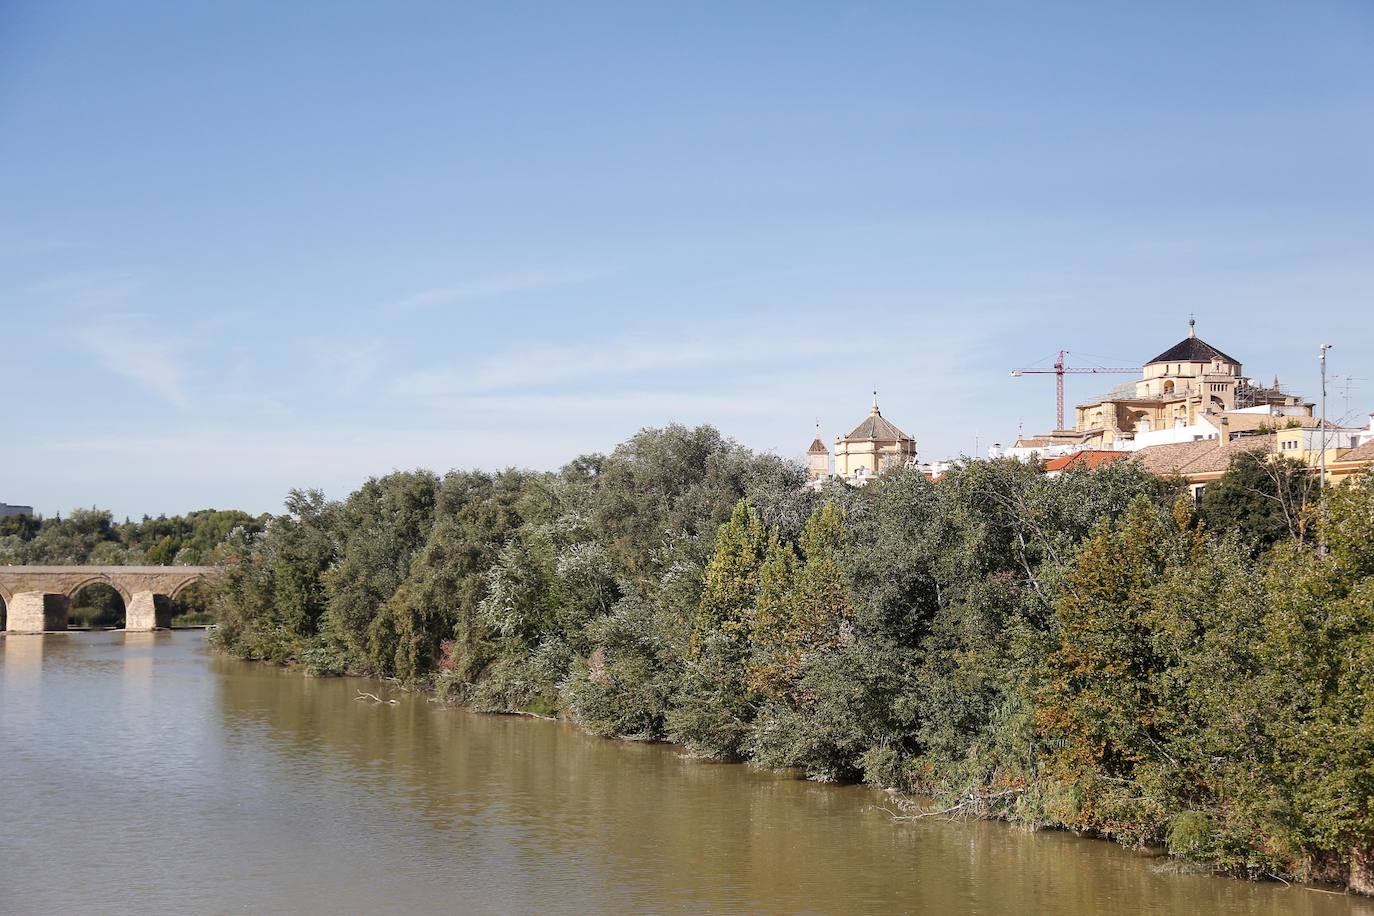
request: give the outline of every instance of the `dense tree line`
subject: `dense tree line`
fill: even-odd
[[[231,541],[230,571],[217,598],[219,645],[241,656],[301,664],[318,673],[357,672],[398,678],[484,710],[566,715],[599,735],[680,742],[695,754],[798,769],[816,780],[860,780],[934,798],[930,810],[1082,831],[1134,845],[1156,845],[1229,874],[1343,880],[1369,890],[1374,811],[1374,477],[1300,503],[1301,525],[1267,511],[1291,478],[1239,465],[1220,486],[1270,494],[1251,513],[1211,496],[1198,511],[1180,488],[1125,462],[1051,478],[1019,461],[969,461],[934,484],[916,472],[892,472],[870,487],[806,491],[800,466],[741,448],[709,428],[645,430],[610,454],[581,457],[557,473],[402,472],[371,480],[341,502],[297,491],[260,534]]]
[[[267,519],[235,510],[199,510],[180,516],[143,517],[142,521],[116,523],[108,509],[77,509],[65,517],[41,518],[23,515],[0,518],[0,565],[215,565],[231,553],[229,541],[261,530]]]

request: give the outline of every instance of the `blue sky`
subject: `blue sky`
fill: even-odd
[[[1072,364],[1136,365],[1177,341],[1196,312],[1200,334],[1261,375],[1315,393],[1318,344],[1333,342],[1332,373],[1354,375],[1350,411],[1374,410],[1374,8],[1368,1],[1288,3],[999,3],[461,4],[457,3],[7,3],[0,10],[0,300],[8,390],[0,497],[53,513],[92,503],[132,516],[213,506],[275,511],[289,486],[318,486],[339,497],[367,476],[400,467],[557,466],[582,451],[606,451],[644,425],[711,422],[749,446],[801,457],[818,416],[827,440],[861,420],[876,384],[888,417],[917,438],[923,458],[943,458],[1053,425],[1053,379],[1008,374],[1068,348]],[[1111,379],[1073,379],[1070,400],[1105,390]]]

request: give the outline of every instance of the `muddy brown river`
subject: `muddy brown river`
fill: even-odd
[[[197,630],[148,634],[79,633],[0,638],[0,913],[688,913],[1163,914],[1374,914],[1374,902],[1312,889],[1167,873],[1141,854],[1060,833],[1030,834],[998,824],[895,823],[882,808],[886,796],[862,787],[826,786],[745,767],[685,759],[676,747],[598,740],[559,722],[479,715],[443,707],[370,681],[319,678],[216,656]],[[400,701],[394,705],[356,699],[360,689]]]

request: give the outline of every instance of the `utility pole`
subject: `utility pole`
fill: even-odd
[[[1327,475],[1327,463],[1326,459],[1328,434],[1326,412],[1327,388],[1327,352],[1334,345],[1324,344],[1320,349],[1321,391],[1321,419],[1319,497],[1323,502],[1321,511],[1322,517],[1319,521],[1319,554],[1325,556],[1326,552],[1324,499],[1326,495]]]

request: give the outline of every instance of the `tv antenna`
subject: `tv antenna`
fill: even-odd
[[[1366,378],[1346,374],[1334,376],[1342,390],[1343,406],[1344,410],[1343,415],[1343,421],[1348,420],[1350,416],[1350,401],[1352,388],[1357,390],[1360,386],[1354,383],[1366,381]]]

